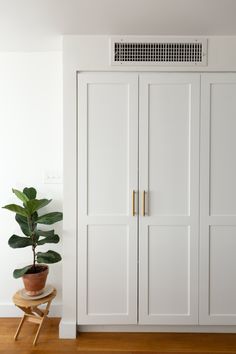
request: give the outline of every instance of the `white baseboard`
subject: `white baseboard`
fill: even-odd
[[[236,333],[236,326],[232,326],[226,325],[228,326],[206,325],[207,326],[201,325],[185,325],[187,326],[179,325],[174,326],[167,325],[165,326],[153,325],[99,325],[78,325],[78,332],[176,332],[207,333]]]
[[[22,311],[16,307],[13,303],[0,303],[0,317],[22,317]],[[50,308],[49,317],[61,317],[62,311],[62,307],[61,303],[53,303]]]
[[[63,319],[60,321],[59,330],[59,338],[62,339],[74,339],[76,338],[77,330],[76,323],[74,322],[70,322]]]

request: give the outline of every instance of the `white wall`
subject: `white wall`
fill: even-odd
[[[53,202],[44,210],[53,211],[62,211],[62,184],[44,184],[44,173],[48,171],[61,173],[62,169],[62,57],[61,52],[9,52],[0,54],[0,194],[0,206],[18,201],[11,191],[12,186],[20,190],[25,186],[34,186],[39,190],[39,197],[53,198]],[[8,239],[13,233],[20,234],[19,228],[14,219],[14,214],[0,208],[0,316],[12,316],[20,314],[11,303],[11,297],[16,290],[22,287],[22,279],[16,280],[11,276],[15,267],[25,265],[31,262],[31,251],[30,247],[23,249],[11,249],[8,245]],[[61,270],[62,266],[61,262],[50,266],[50,272],[48,282],[54,285],[58,290],[58,295],[54,302],[53,315],[60,315],[61,307]],[[45,250],[51,247],[60,253],[62,246],[58,245],[46,245]],[[54,224],[60,236],[62,236],[62,223]]]

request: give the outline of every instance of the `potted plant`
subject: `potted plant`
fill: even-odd
[[[36,199],[37,193],[36,189],[32,187],[28,188],[27,187],[22,191],[12,189],[13,193],[23,202],[23,206],[14,204],[10,204],[2,207],[16,213],[15,219],[19,225],[24,236],[12,235],[9,239],[8,243],[11,248],[23,248],[29,246],[32,248],[32,264],[26,266],[20,269],[15,269],[13,273],[14,278],[23,278],[26,294],[32,296],[40,295],[44,289],[48,272],[48,264],[59,262],[61,258],[60,254],[54,251],[50,250],[46,252],[37,252],[36,248],[47,243],[59,243],[59,237],[52,229],[48,230],[42,229],[38,226],[42,224],[51,225],[62,220],[62,212],[52,212],[42,215],[37,214],[39,210],[49,204],[52,200],[44,199]]]

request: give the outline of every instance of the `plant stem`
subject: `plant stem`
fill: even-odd
[[[28,223],[29,229],[31,233],[32,246],[33,256],[33,267],[35,273],[36,271],[36,254],[35,250],[36,246],[35,241],[35,232],[34,232],[32,216],[31,215],[26,219],[28,219]]]
[[[36,261],[35,246],[32,246],[33,254],[33,266],[35,272],[36,270],[36,264],[35,266]]]

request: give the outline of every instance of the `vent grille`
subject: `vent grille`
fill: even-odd
[[[206,65],[206,46],[204,41],[172,41],[165,42],[161,41],[159,42],[149,41],[134,41],[114,40],[112,43],[112,65],[125,64],[147,64],[154,65],[159,64],[164,65],[177,64],[184,65],[188,64],[197,65]]]

